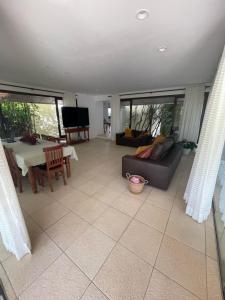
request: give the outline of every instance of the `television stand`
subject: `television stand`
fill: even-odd
[[[66,128],[64,129],[65,131],[67,143],[71,145],[81,143],[88,141],[89,141],[89,127],[76,127],[72,128]],[[70,136],[72,135],[77,133],[79,138],[77,139],[76,139]],[[83,132],[83,138],[80,138],[80,136]]]

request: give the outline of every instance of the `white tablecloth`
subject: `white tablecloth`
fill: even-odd
[[[24,177],[27,173],[30,166],[35,166],[46,163],[45,162],[45,156],[43,150],[43,148],[47,147],[51,147],[56,145],[56,143],[49,141],[39,140],[37,144],[35,145],[31,145],[18,141],[11,143],[1,142],[7,147],[13,149],[15,156],[17,164],[21,169],[22,170],[22,174]],[[63,153],[64,157],[68,156],[72,159],[74,159],[78,160],[78,158],[74,147],[70,146],[65,146],[67,147],[63,147]]]

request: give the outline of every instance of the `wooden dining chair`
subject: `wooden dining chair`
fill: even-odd
[[[13,180],[15,186],[16,188],[19,184],[19,192],[21,193],[23,192],[22,179],[22,172],[20,168],[19,168],[15,159],[15,157],[12,149],[4,146],[4,149],[6,157],[9,167]]]
[[[43,150],[45,154],[45,156],[46,164],[44,165],[39,166],[35,168],[35,172],[39,182],[39,184],[44,185],[44,177],[47,177],[49,186],[51,191],[53,192],[52,179],[54,178],[58,178],[58,175],[62,175],[64,183],[64,185],[66,185],[66,181],[65,177],[64,166],[63,149],[61,145],[56,145],[58,146],[44,148]]]
[[[60,139],[56,137],[42,134],[42,136],[41,134],[42,140],[53,141],[51,142],[59,143]]]

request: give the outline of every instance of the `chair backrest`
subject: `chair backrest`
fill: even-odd
[[[46,161],[47,169],[51,170],[51,169],[56,167],[63,166],[63,147],[60,145],[56,145],[58,146],[51,147],[47,147],[43,149],[44,153],[45,153],[45,157]]]
[[[56,137],[42,134],[41,136],[43,141],[44,140],[55,142],[58,143],[60,139]]]
[[[19,169],[16,161],[15,158],[13,151],[11,148],[8,148],[4,146],[4,149],[8,164],[11,172],[15,172],[17,173],[21,171]]]

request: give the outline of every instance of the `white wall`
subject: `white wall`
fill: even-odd
[[[103,133],[103,104],[102,99],[105,99],[105,96],[100,95],[98,96],[94,95],[82,94],[77,94],[77,96],[78,106],[83,107],[87,107],[89,110],[90,131],[90,138],[94,138],[98,135]],[[75,94],[73,93],[65,93],[64,96],[64,106],[74,106],[76,105],[75,98]]]
[[[120,99],[119,95],[112,95],[111,102],[111,136],[112,140],[115,140],[116,138],[116,133],[119,133],[121,130],[121,114]]]

